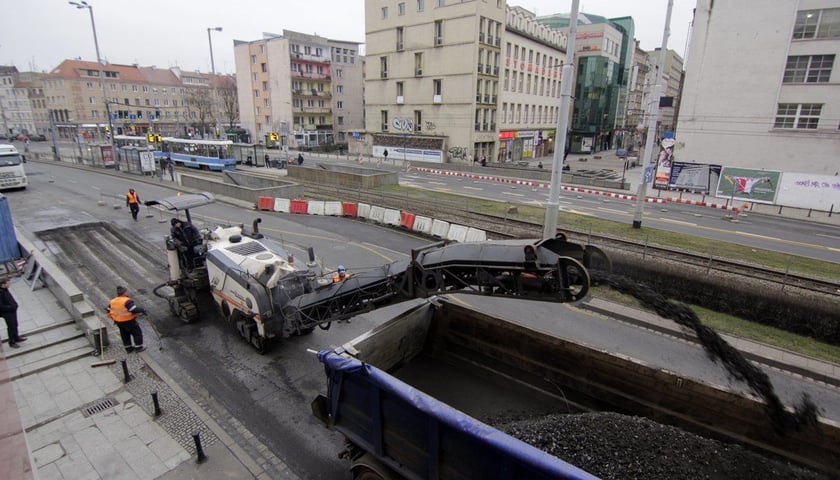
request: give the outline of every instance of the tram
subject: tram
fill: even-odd
[[[237,161],[232,152],[232,140],[206,140],[163,137],[163,153],[168,154],[173,164],[193,168],[219,171],[226,170],[235,170]]]

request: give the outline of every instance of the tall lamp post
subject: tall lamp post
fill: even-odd
[[[215,118],[215,130],[221,135],[222,132],[219,120],[217,95],[216,84],[216,76],[213,52],[211,32],[214,31],[221,32],[223,27],[208,27],[207,29],[209,46],[210,48],[211,70],[212,75],[211,80],[213,83],[213,114]]]
[[[100,85],[108,123],[109,134],[106,138],[110,141],[114,133],[112,126],[109,104],[106,96],[101,58],[96,31],[93,11],[93,7],[84,0],[79,1],[69,1],[68,3],[74,6],[78,9],[88,9],[90,16],[95,46],[97,59]],[[97,134],[99,134],[99,130],[97,126]]]

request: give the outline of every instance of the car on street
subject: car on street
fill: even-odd
[[[47,139],[45,135],[41,134],[35,134],[30,136],[30,140],[33,141],[46,141]]]

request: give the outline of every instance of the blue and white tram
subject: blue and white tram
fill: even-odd
[[[233,141],[227,140],[206,140],[163,137],[163,150],[176,165],[182,165],[186,167],[220,171],[225,170],[234,170],[236,166],[236,159],[232,152]]]

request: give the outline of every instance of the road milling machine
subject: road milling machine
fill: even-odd
[[[201,242],[191,246],[179,245],[170,235],[165,238],[170,274],[169,281],[155,288],[155,295],[167,299],[172,313],[186,322],[198,321],[202,309],[211,305],[208,296],[224,318],[235,325],[237,332],[263,354],[274,340],[311,333],[315,328],[329,329],[331,322],[346,319],[361,312],[411,299],[451,293],[503,296],[555,302],[570,302],[583,299],[589,290],[590,279],[587,267],[592,263],[608,268],[609,260],[599,248],[568,242],[564,235],[546,239],[488,241],[469,243],[450,243],[439,241],[412,251],[410,258],[363,271],[357,271],[342,281],[335,282],[331,273],[320,266],[310,246],[306,263],[299,262],[286,248],[260,234],[258,217],[250,230],[241,225],[201,229]],[[183,212],[190,223],[190,209],[213,203],[214,199],[211,193],[177,195],[145,203],[177,213]]]

